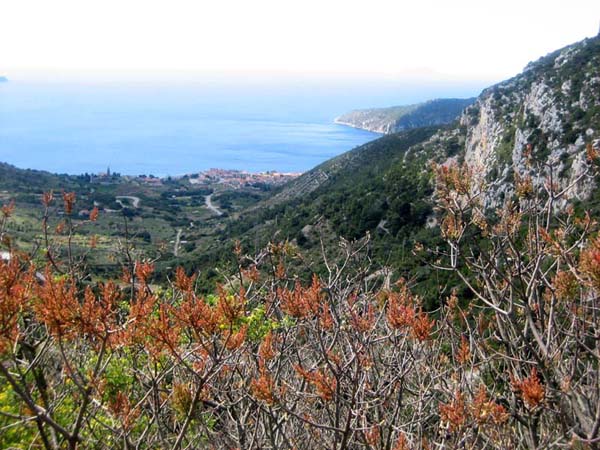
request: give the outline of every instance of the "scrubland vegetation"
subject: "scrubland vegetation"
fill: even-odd
[[[0,448],[140,448],[287,448],[372,449],[463,448],[564,448],[591,449],[600,448],[600,239],[595,218],[562,202],[565,192],[553,184],[554,168],[546,167],[547,181],[537,189],[529,177],[515,175],[515,195],[494,212],[485,212],[471,167],[453,164],[434,166],[436,212],[442,246],[415,245],[411,258],[427,261],[443,295],[432,305],[413,292],[411,276],[397,279],[370,262],[368,238],[344,241],[322,253],[322,273],[310,273],[311,264],[291,242],[271,242],[265,249],[247,254],[239,244],[230,249],[235,266],[207,296],[199,294],[196,273],[178,268],[165,283],[153,281],[154,260],[138,259],[126,244],[121,249],[122,276],[117,279],[89,278],[83,258],[70,252],[76,227],[93,227],[98,213],[92,209],[88,222],[72,222],[76,199],[72,193],[45,193],[39,224],[44,241],[44,259],[34,259],[14,245],[7,227],[15,210],[9,203],[2,208],[1,240],[8,255],[0,264]],[[586,177],[596,176],[598,152],[589,144]],[[56,218],[51,214],[59,202],[66,215]]]

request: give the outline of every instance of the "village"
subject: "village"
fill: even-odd
[[[274,186],[281,185],[301,175],[301,173],[291,172],[279,172],[275,171],[259,172],[252,172],[237,170],[210,168],[209,170],[190,175],[188,176],[190,184],[212,184],[216,183],[228,185],[233,188],[238,188],[259,185],[267,185]]]
[[[231,188],[254,187],[259,185],[272,186],[277,186],[285,183],[302,175],[302,172],[280,172],[276,171],[256,172],[252,172],[241,170],[212,168],[201,172],[179,176],[160,177],[152,175],[129,176],[111,172],[109,167],[106,172],[102,172],[95,174],[89,176],[90,183],[102,184],[106,185],[124,182],[134,182],[132,183],[154,186],[162,186],[164,180],[175,179],[187,179],[190,184],[203,185],[223,184]]]

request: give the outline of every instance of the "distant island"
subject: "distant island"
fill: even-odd
[[[438,125],[452,122],[465,108],[474,102],[475,98],[459,99],[438,99],[416,104],[390,107],[354,110],[336,118],[335,123],[378,133],[388,134],[419,127],[426,126]]]
[[[0,76],[0,82],[8,82],[8,78],[7,78],[4,76]]]

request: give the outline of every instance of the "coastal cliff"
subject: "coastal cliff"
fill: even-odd
[[[384,134],[389,134],[409,129],[425,126],[439,125],[449,123],[456,119],[465,108],[474,102],[474,98],[466,99],[437,99],[417,104],[379,108],[355,110],[336,118],[335,123]]]

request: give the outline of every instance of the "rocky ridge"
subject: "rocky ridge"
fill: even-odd
[[[383,108],[378,108],[354,110],[335,119],[336,123],[383,134],[389,134],[418,127],[445,124],[452,122],[469,105],[473,103],[474,98],[467,99],[438,99],[416,104]]]
[[[567,190],[566,199],[586,200],[597,184],[592,177],[581,179],[586,163],[586,144],[598,146],[600,135],[600,38],[596,36],[552,53],[527,66],[522,74],[485,90],[475,103],[466,109],[461,116],[458,128],[465,138],[464,160],[472,166],[485,186],[485,204],[490,207],[497,206],[514,191],[513,182],[515,176],[531,176],[535,188],[542,188],[544,176],[549,170],[553,170],[560,188]],[[530,149],[534,164],[528,165],[526,159],[526,149]]]

